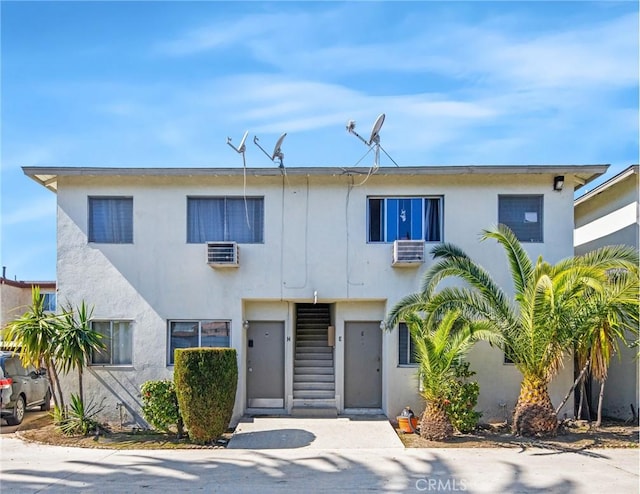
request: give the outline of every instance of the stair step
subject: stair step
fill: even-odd
[[[323,346],[325,347],[311,346],[302,346],[296,345],[296,354],[301,353],[321,353],[332,354],[333,347]]]
[[[294,374],[294,386],[296,383],[311,382],[335,382],[335,377],[333,373],[330,374]]]
[[[324,406],[320,407],[306,406],[295,406],[292,408],[291,415],[293,417],[303,417],[326,418],[335,418],[338,416],[336,406],[330,407]]]
[[[319,360],[309,359],[301,360],[295,359],[295,368],[304,367],[329,367],[333,368],[333,360]]]
[[[333,355],[330,353],[324,353],[296,352],[295,359],[298,360],[333,360]]]
[[[332,390],[293,390],[293,399],[329,399],[335,397],[335,392]]]
[[[294,380],[293,389],[295,391],[301,391],[305,390],[312,391],[322,391],[322,390],[335,392],[335,382],[295,382]]]
[[[332,348],[327,346],[327,342],[326,339],[320,340],[310,340],[306,339],[308,340],[298,341],[296,343],[296,348],[301,347],[312,347],[310,346],[317,347],[323,347]]]
[[[306,367],[294,368],[294,380],[296,375],[325,375],[329,374],[333,376],[334,372],[333,366],[318,366],[314,367]]]

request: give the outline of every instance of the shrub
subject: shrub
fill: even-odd
[[[54,422],[62,433],[66,435],[87,435],[91,433],[99,433],[103,428],[95,418],[105,407],[99,406],[92,402],[85,404],[78,394],[71,394],[71,403],[68,411],[64,415],[58,407],[54,410]]]
[[[235,399],[238,376],[238,369],[235,349],[227,348],[191,348],[187,349],[176,349],[175,354],[174,379],[179,407],[184,423],[188,431],[190,439],[194,442],[202,444],[210,442],[225,432],[231,420]]]
[[[147,381],[141,386],[142,402],[142,410],[145,420],[154,428],[161,431],[168,432],[174,427],[179,437],[183,435],[183,424],[179,409],[174,382],[171,380],[156,380],[154,381]]]
[[[479,394],[479,386],[477,382],[468,382],[467,379],[476,373],[469,370],[469,362],[461,362],[454,365],[456,379],[449,390],[447,394],[446,410],[450,420],[455,429],[462,433],[468,433],[473,431],[477,426],[482,413],[475,411]]]

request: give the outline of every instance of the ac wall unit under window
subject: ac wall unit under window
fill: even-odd
[[[236,242],[207,242],[207,262],[212,268],[223,267],[239,267],[239,248]]]
[[[416,267],[424,262],[424,248],[425,242],[422,240],[396,240],[393,244],[393,255],[392,266],[407,267],[415,266]]]

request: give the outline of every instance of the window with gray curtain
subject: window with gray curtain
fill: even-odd
[[[89,242],[100,243],[133,243],[133,198],[129,197],[89,197],[89,227],[88,238]]]
[[[132,330],[130,321],[92,321],[92,329],[102,335],[101,342],[105,345],[105,349],[92,352],[91,365],[132,365]]]
[[[264,198],[222,197],[188,197],[187,202],[187,243],[203,243],[209,241],[234,241],[240,243],[262,243],[264,232]]]
[[[543,195],[500,195],[498,198],[498,222],[509,227],[517,237],[520,242],[543,242]]]
[[[181,321],[169,321],[169,330],[168,361],[169,365],[173,365],[175,349],[181,348],[202,347],[230,347],[230,321],[206,320],[202,321],[196,320],[183,320]]]
[[[386,198],[368,198],[368,242],[392,242],[396,240],[424,240],[428,242],[442,242],[442,213],[443,197],[390,197]]]
[[[407,323],[400,323],[398,327],[399,335],[399,360],[398,358],[399,365],[413,365],[418,363],[415,352],[415,343],[411,337],[410,332],[406,324]]]

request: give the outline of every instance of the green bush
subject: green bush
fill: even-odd
[[[79,395],[71,394],[71,400],[70,409],[64,414],[57,406],[54,410],[54,422],[59,430],[65,435],[88,435],[92,433],[98,433],[104,430],[100,423],[96,420],[96,416],[105,408],[92,402],[86,405],[80,398]]]
[[[142,411],[145,419],[154,429],[166,432],[170,432],[175,428],[179,437],[183,435],[183,424],[179,409],[174,382],[171,380],[154,380],[147,381],[141,386],[142,402]]]
[[[479,386],[477,382],[468,382],[467,379],[476,373],[469,370],[469,362],[461,362],[454,365],[456,375],[456,379],[447,393],[446,402],[446,412],[451,422],[455,429],[462,433],[468,433],[473,431],[477,426],[482,413],[475,411],[479,394]]]
[[[235,401],[238,376],[237,358],[235,349],[227,348],[191,348],[187,349],[177,349],[175,353],[174,380],[180,412],[190,437],[193,442],[204,444],[216,439],[227,429],[231,419]]]

